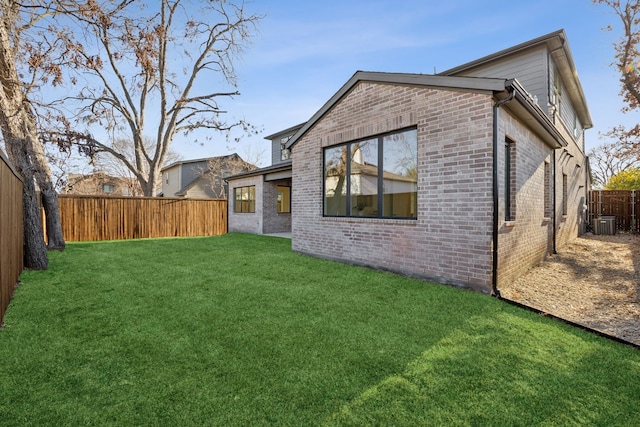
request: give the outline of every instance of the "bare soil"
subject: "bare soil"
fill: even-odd
[[[546,260],[513,283],[500,289],[501,297],[522,304],[635,344],[640,346],[640,235],[621,234],[610,236],[597,236],[589,233],[559,248],[557,254],[548,256]]]

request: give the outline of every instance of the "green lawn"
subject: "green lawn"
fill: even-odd
[[[65,253],[51,252],[49,271],[25,273],[5,318],[6,327],[0,333],[0,425],[218,425],[223,426],[414,425],[640,425],[640,351],[480,294],[294,254],[287,239],[237,234],[210,238],[170,239],[68,244]]]

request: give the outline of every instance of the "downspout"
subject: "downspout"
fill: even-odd
[[[227,189],[225,194],[227,198],[227,211],[225,212],[226,222],[226,233],[229,233],[229,210],[230,212],[229,204],[231,199],[230,196],[230,190],[229,183],[227,179],[223,179],[224,183],[226,183],[226,185]]]
[[[499,129],[498,116],[499,108],[503,105],[514,99],[515,93],[515,88],[509,87],[509,96],[496,102],[493,107],[493,165],[492,169],[493,175],[492,191],[493,201],[493,226],[492,241],[493,245],[492,252],[492,273],[491,296],[500,297],[500,293],[497,287],[498,259],[499,216],[498,212],[499,208],[499,182],[498,163],[499,159],[498,152],[499,147],[498,134]]]
[[[553,183],[552,200],[553,200],[552,207],[553,212],[552,223],[553,228],[552,235],[552,254],[557,254],[556,240],[557,218],[557,204],[556,200],[557,182],[557,172],[556,149],[552,150],[553,174],[552,172],[553,177],[552,179]]]

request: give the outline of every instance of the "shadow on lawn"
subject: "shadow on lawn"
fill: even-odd
[[[640,386],[627,384],[640,381],[640,366],[616,367],[611,365],[627,363],[610,354],[593,339],[587,339],[579,333],[573,334],[559,329],[559,325],[532,322],[514,314],[498,313],[493,317],[474,317],[411,361],[402,374],[391,376],[365,391],[350,403],[344,406],[327,421],[328,425],[482,425],[537,425],[542,423],[556,425],[600,425],[639,424],[640,414],[632,397],[640,393]],[[629,372],[629,378],[610,378],[610,368]],[[615,388],[621,393],[611,393]]]

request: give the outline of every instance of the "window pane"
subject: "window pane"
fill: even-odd
[[[234,211],[238,213],[255,213],[255,186],[250,186],[248,187],[238,187],[234,189],[235,199],[235,204]]]
[[[351,178],[350,182],[351,208],[351,216],[378,216],[378,140],[374,139],[350,144],[351,158]]]
[[[237,213],[242,212],[242,189],[243,188],[239,187],[238,188],[234,188],[235,198],[235,207],[234,211]]]
[[[248,188],[248,209],[246,212],[254,213],[255,211],[255,199],[256,201],[255,194],[255,186],[252,186]]]
[[[383,137],[383,163],[384,167],[383,176],[383,217],[417,218],[417,130],[411,130]]]
[[[346,169],[347,145],[330,148],[325,150],[324,167],[325,195],[324,214],[328,216],[347,216],[346,205],[347,184],[346,179]]]
[[[289,187],[278,186],[277,189],[278,193],[277,200],[277,213],[290,213],[290,194],[291,188]]]

